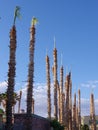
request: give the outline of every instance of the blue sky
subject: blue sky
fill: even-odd
[[[16,5],[21,6],[21,17],[22,15],[21,21],[17,19],[16,23],[17,35],[17,42],[16,61],[17,65],[16,66],[16,80],[15,78],[16,83],[15,90],[17,90],[24,86],[25,82],[22,82],[27,80],[28,71],[29,53],[29,31],[31,23],[31,20],[33,16],[37,17],[39,23],[36,27],[36,33],[35,56],[35,71],[34,73],[35,77],[34,79],[35,83],[46,83],[46,74],[45,70],[46,68],[45,63],[46,49],[50,59],[50,64],[52,68],[53,62],[54,35],[56,40],[56,47],[58,51],[58,79],[59,77],[59,71],[61,60],[61,52],[63,56],[64,76],[66,73],[66,67],[68,71],[72,71],[73,92],[78,90],[80,87],[82,98],[89,98],[91,90],[92,86],[94,89],[95,98],[98,99],[97,90],[98,92],[98,62],[97,58],[98,52],[98,0],[63,0],[59,1],[55,0],[30,0],[26,1],[22,0],[10,0],[8,1],[4,0],[0,0],[0,35],[1,33],[0,42],[0,57],[1,61],[0,68],[0,82],[7,80],[8,65],[9,55],[9,33],[13,23],[14,10]],[[51,82],[52,80],[52,73],[51,75]]]

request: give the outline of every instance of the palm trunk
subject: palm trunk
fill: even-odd
[[[96,125],[95,112],[94,101],[94,97],[93,93],[91,93],[90,102],[90,114],[91,126],[91,130],[96,130]]]
[[[70,76],[69,87],[69,130],[72,130],[72,85],[71,74],[70,72]]]
[[[66,86],[66,97],[65,110],[65,125],[67,128],[67,130],[69,130],[69,115],[70,117],[69,112],[69,99],[70,95],[69,97],[70,85],[70,75],[69,73],[66,77],[65,88]]]
[[[53,52],[54,60],[54,65],[53,66],[54,70],[53,74],[54,72],[54,117],[57,121],[58,119],[58,112],[57,99],[57,51],[55,47]]]
[[[51,119],[51,94],[50,81],[50,67],[49,58],[50,57],[46,56],[46,68],[47,82],[47,102],[48,108],[47,106],[48,112],[48,118]]]
[[[64,121],[65,109],[65,93],[63,91],[62,96],[62,104],[63,110],[62,108],[63,112],[62,110],[63,117],[62,115],[63,118],[62,123],[63,121],[63,126],[64,124],[65,119]]]
[[[76,130],[76,92],[74,95],[74,99],[73,112],[73,130]]]
[[[80,95],[81,97],[80,90],[79,88],[78,93],[78,120],[79,124],[78,122],[79,127],[78,125],[79,129],[80,130],[81,130],[81,99]]]
[[[58,98],[58,120],[60,123],[61,118],[60,111],[61,106],[60,108],[61,104],[60,106],[60,90],[59,81],[57,84],[57,88],[58,92],[57,90]]]
[[[27,93],[27,117],[28,119],[27,130],[32,130],[32,126],[30,122],[31,122],[32,107],[32,103],[33,93],[33,88],[34,84],[33,86],[34,80],[34,55],[35,41],[35,26],[33,26],[35,25],[31,26],[30,31],[30,44],[29,49],[30,53],[29,58],[29,63],[28,74],[28,78]]]
[[[31,40],[30,38],[30,44],[29,48],[30,52],[30,57],[29,61],[30,59],[29,64],[28,75],[28,79],[27,94],[27,114],[31,114],[32,112],[32,102],[33,92],[33,88],[34,74],[34,54],[35,40],[35,28],[33,25],[30,30],[31,38],[30,36]]]
[[[76,130],[79,130],[79,126],[78,113],[78,107],[76,107]]]
[[[6,130],[13,130],[12,125],[12,109],[14,98],[14,91],[15,81],[14,76],[15,78],[15,72],[16,68],[15,67],[16,63],[15,59],[16,45],[16,30],[15,26],[13,26],[10,32],[10,59],[8,64],[9,64],[8,79],[8,84],[7,93],[7,97],[6,112]]]
[[[64,121],[64,114],[63,111],[64,113],[63,102],[63,95],[62,97],[63,93],[63,65],[60,70],[60,123],[63,124],[64,123],[63,119]]]

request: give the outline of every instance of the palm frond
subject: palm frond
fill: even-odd
[[[36,25],[38,23],[38,19],[34,17],[33,18],[31,24],[32,25]]]
[[[15,24],[15,23],[17,16],[20,20],[21,16],[20,11],[20,7],[18,6],[16,6],[14,13],[14,26]]]

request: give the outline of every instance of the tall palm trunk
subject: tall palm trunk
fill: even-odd
[[[59,120],[58,119],[58,112],[57,99],[57,51],[55,47],[53,53],[54,61],[53,70],[54,68],[53,72],[54,78],[54,115],[55,119]]]
[[[63,109],[62,108],[63,112],[62,110],[63,118],[63,120],[62,121],[64,126],[65,122],[63,121],[65,121],[64,117],[65,113],[65,92],[63,92],[62,95],[62,103],[63,101],[62,105]]]
[[[58,80],[57,82],[57,89],[58,101],[58,119],[59,123],[61,119],[60,110],[60,105],[61,107],[60,102],[60,88]]]
[[[62,97],[63,93],[63,66],[61,66],[60,71],[60,121],[62,125],[64,121],[63,122],[64,117],[64,113],[62,112],[64,112],[63,103],[63,95]]]
[[[29,52],[30,50],[29,54],[30,52],[29,57],[29,63],[28,74],[28,78],[27,93],[27,116],[28,120],[27,118],[28,121],[27,126],[27,130],[32,130],[31,118],[32,110],[32,102],[33,94],[33,90],[34,84],[33,86],[34,80],[34,54],[35,40],[35,27],[33,24],[30,29],[30,39]],[[34,105],[33,103],[33,107],[34,109]],[[33,112],[34,114],[34,111]]]
[[[81,97],[80,88],[78,91],[78,123],[79,121],[78,126],[79,124],[78,128],[79,126],[79,130],[81,129]]]
[[[46,56],[46,68],[47,82],[47,103],[48,107],[47,105],[48,113],[48,118],[51,119],[51,90],[50,86],[51,88],[50,83],[50,67],[49,58],[50,57]]]
[[[73,130],[76,130],[76,92],[74,95],[74,99],[73,110]]]
[[[13,130],[12,125],[12,109],[14,98],[14,93],[15,79],[14,80],[15,76],[15,72],[16,68],[15,67],[16,63],[15,59],[16,45],[16,30],[15,26],[13,26],[10,32],[10,47],[9,45],[10,49],[10,57],[8,65],[9,64],[8,78],[8,82],[7,95],[6,110],[6,130]]]
[[[95,111],[94,101],[94,97],[93,93],[91,93],[90,102],[90,114],[91,126],[91,130],[96,130],[96,124]]]
[[[69,84],[70,78],[69,80],[69,75],[66,76],[65,88],[66,92],[65,91],[66,96],[65,109],[65,125],[67,128],[67,130],[69,130]]]
[[[68,74],[70,74],[70,78],[69,87],[69,130],[72,130],[72,83],[71,76],[71,72]]]
[[[28,78],[27,93],[27,114],[31,114],[32,112],[32,99],[33,95],[32,92],[33,94],[33,89],[34,75],[34,55],[35,41],[35,27],[33,26],[31,26],[30,31],[30,41],[29,52],[30,50],[29,59],[29,63],[28,74]]]

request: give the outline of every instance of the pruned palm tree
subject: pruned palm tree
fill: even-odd
[[[38,22],[36,18],[34,17],[32,20],[32,22],[30,30],[30,38],[29,53],[29,63],[28,74],[28,78],[27,93],[27,114],[29,123],[27,125],[27,130],[32,130],[32,125],[31,127],[30,119],[32,112],[32,104],[33,92],[33,88],[34,84],[33,86],[34,78],[34,56],[35,42],[35,26],[37,23]],[[34,109],[34,106],[33,107]]]
[[[47,54],[46,59],[46,72],[47,86],[47,108],[48,118],[51,119],[51,92],[50,79],[50,65],[49,56]]]
[[[54,60],[53,69],[53,76],[54,80],[53,78],[54,82],[54,116],[57,121],[58,119],[58,111],[57,98],[57,50],[58,49],[54,48],[53,53]]]
[[[16,62],[16,57],[15,59],[16,55],[16,52],[15,54],[16,50],[16,30],[15,23],[16,19],[19,15],[20,7],[18,6],[16,6],[14,14],[14,17],[13,26],[10,32],[10,54],[9,61],[8,66],[9,64],[8,77],[8,84],[7,93],[6,108],[6,130],[13,130],[12,117],[12,109],[14,100],[14,96],[13,92],[14,94],[15,79],[15,74],[16,66],[15,68]]]
[[[29,57],[30,62],[29,60],[28,76],[28,80],[27,93],[27,114],[31,114],[32,112],[32,98],[33,94],[32,96],[33,90],[33,86],[34,72],[34,56],[35,42],[35,26],[37,22],[37,19],[34,17],[32,20],[31,29],[30,27],[31,34],[29,35],[31,35],[30,39],[31,37],[30,41],[29,52],[30,52]]]

